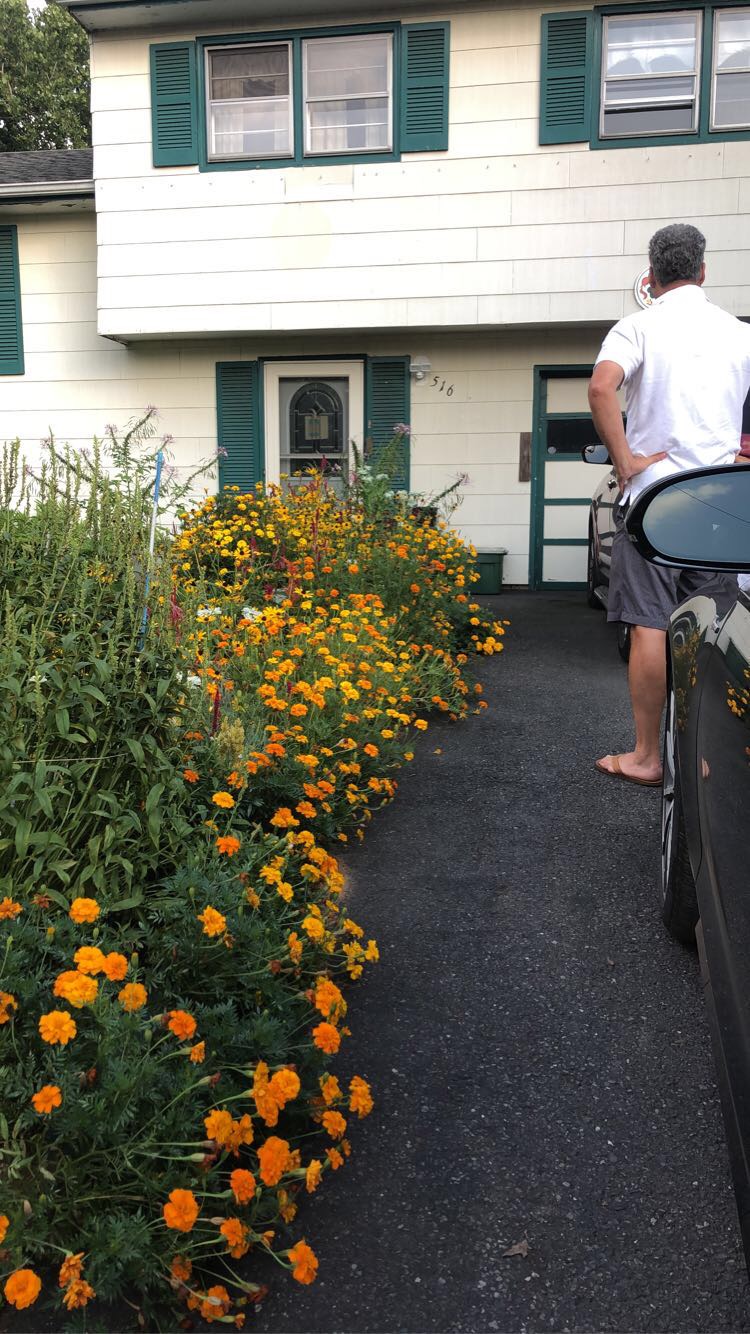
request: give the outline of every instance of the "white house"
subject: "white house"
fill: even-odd
[[[505,580],[517,584],[576,583],[584,577],[587,505],[597,472],[576,461],[591,433],[586,404],[586,377],[606,328],[635,306],[651,231],[672,220],[694,221],[708,236],[708,295],[740,317],[750,313],[750,4],[696,0],[582,6],[567,1],[453,0],[447,8],[416,0],[374,7],[371,0],[327,0],[324,12],[302,0],[62,0],[91,36],[93,166],[88,153],[20,154],[0,157],[0,438],[19,436],[31,448],[52,429],[59,438],[81,443],[154,402],[182,467],[223,450],[215,483],[249,483],[304,467],[323,448],[334,457],[368,436],[381,443],[400,419],[412,422],[409,486],[428,493],[468,474],[456,523],[479,548],[506,547]]]

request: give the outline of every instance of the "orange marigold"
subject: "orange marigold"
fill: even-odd
[[[330,1147],[327,1156],[329,1164],[333,1170],[338,1170],[343,1165],[344,1159],[341,1153],[335,1147]]]
[[[41,1114],[50,1114],[54,1108],[59,1107],[62,1103],[62,1094],[60,1088],[56,1085],[45,1085],[33,1095],[31,1100],[35,1110]]]
[[[4,1286],[4,1294],[9,1304],[21,1310],[31,1306],[37,1299],[41,1290],[41,1281],[33,1270],[25,1268],[16,1271],[10,1275]]]
[[[96,979],[77,971],[70,970],[59,975],[53,986],[53,994],[66,1000],[76,1008],[81,1008],[86,1004],[90,1004],[95,1000],[98,993],[98,983]]]
[[[261,1178],[265,1185],[273,1186],[277,1184],[289,1167],[291,1155],[290,1146],[287,1141],[272,1135],[258,1149],[258,1155]]]
[[[10,1223],[8,1216],[4,1214],[0,1214],[0,1245],[3,1242],[7,1233]]]
[[[331,1024],[327,1022],[322,1022],[313,1029],[313,1037],[314,1045],[328,1054],[334,1054],[339,1050],[341,1039],[339,1031]]]
[[[287,1252],[293,1266],[292,1275],[294,1279],[303,1284],[310,1284],[315,1280],[318,1267],[318,1261],[313,1251],[303,1239]]]
[[[187,767],[183,772],[183,777],[186,782],[193,784],[197,782],[200,776],[198,772]]]
[[[234,855],[240,850],[241,842],[238,838],[229,835],[219,837],[216,841],[216,845],[217,851],[230,857]]]
[[[241,1258],[249,1249],[249,1243],[247,1239],[248,1229],[238,1218],[229,1218],[222,1223],[219,1230],[226,1240],[228,1249],[231,1256],[236,1259]]]
[[[74,953],[74,961],[79,972],[91,975],[95,975],[105,970],[105,956],[99,947],[83,946]]]
[[[337,1078],[332,1075],[328,1075],[320,1079],[321,1092],[325,1103],[330,1106],[335,1101],[342,1098],[342,1091]]]
[[[361,1120],[372,1111],[374,1105],[369,1084],[359,1076],[354,1076],[351,1080],[349,1086],[350,1093],[349,1108],[351,1112],[357,1113]]]
[[[306,1188],[309,1193],[313,1193],[318,1187],[321,1181],[323,1168],[321,1160],[313,1159],[309,1164],[306,1170]]]
[[[172,1010],[168,1012],[168,1029],[180,1039],[187,1039],[192,1038],[195,1033],[197,1027],[197,1023],[194,1017],[187,1012],[180,1010]]]
[[[77,1028],[76,1023],[66,1011],[54,1010],[40,1017],[38,1026],[41,1037],[46,1043],[53,1044],[65,1045],[76,1036]]]
[[[198,919],[203,925],[203,933],[210,937],[216,936],[222,933],[226,930],[226,920],[225,916],[212,907],[207,905],[202,914],[198,914]]]
[[[12,1017],[12,1012],[18,1008],[16,998],[10,993],[0,990],[0,1025],[8,1023]]]
[[[214,804],[223,809],[230,809],[234,807],[235,803],[234,797],[229,793],[225,791],[219,791],[214,793],[211,799]]]
[[[68,1287],[63,1297],[63,1303],[69,1311],[85,1307],[89,1301],[97,1295],[94,1289],[87,1281],[81,1279],[74,1279]]]
[[[75,923],[80,924],[93,922],[99,917],[101,909],[95,899],[88,897],[78,897],[73,900],[69,910],[69,916]]]
[[[139,983],[129,983],[124,986],[118,994],[118,1001],[126,1012],[134,1012],[142,1008],[147,1002],[147,992],[145,987]]]
[[[205,1041],[202,1041],[191,1047],[189,1054],[189,1058],[192,1063],[202,1063],[205,1058]]]
[[[274,1073],[269,1084],[270,1091],[281,1109],[286,1103],[295,1099],[300,1091],[300,1080],[296,1072],[288,1068],[284,1068]]]
[[[223,1285],[212,1285],[206,1292],[200,1304],[199,1310],[202,1317],[208,1323],[227,1314],[231,1306],[231,1299],[227,1290]]]
[[[254,1197],[256,1189],[256,1180],[252,1173],[242,1168],[237,1168],[232,1171],[229,1178],[232,1191],[238,1204],[245,1204],[250,1202]]]
[[[21,904],[13,900],[6,895],[0,902],[0,920],[14,920],[23,910]]]
[[[61,1266],[59,1272],[58,1281],[60,1287],[65,1287],[73,1281],[81,1277],[83,1265],[84,1251],[79,1253],[67,1255]]]
[[[128,967],[128,959],[123,955],[116,952],[111,952],[106,955],[103,967],[103,970],[109,981],[120,981],[124,979],[127,973]]]
[[[191,1231],[199,1214],[199,1206],[192,1191],[184,1189],[174,1189],[169,1193],[168,1201],[163,1207],[163,1216],[167,1227],[171,1229],[186,1232]]]
[[[322,1122],[325,1129],[330,1136],[337,1139],[342,1137],[346,1130],[347,1124],[346,1120],[338,1111],[332,1110],[327,1110],[322,1117]]]
[[[182,1282],[187,1282],[191,1276],[193,1267],[190,1259],[177,1254],[173,1259],[170,1266],[170,1271],[173,1277]]]
[[[277,828],[283,829],[299,827],[299,822],[294,816],[290,808],[286,807],[282,807],[277,810],[270,820],[270,824]]]
[[[343,1015],[346,1011],[346,1004],[339,988],[329,979],[325,977],[319,977],[316,981],[314,1002],[315,1006],[324,1017],[328,1017],[333,1011]]]
[[[291,932],[287,939],[287,943],[291,961],[296,964],[300,961],[303,951],[303,943],[296,932]]]

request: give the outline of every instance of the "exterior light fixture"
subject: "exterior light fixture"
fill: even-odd
[[[416,381],[423,381],[431,368],[431,361],[425,356],[417,356],[410,359],[409,371]]]

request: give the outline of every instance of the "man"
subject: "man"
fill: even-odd
[[[666,691],[666,628],[670,614],[682,599],[701,589],[719,597],[737,589],[735,577],[706,571],[670,570],[649,564],[635,549],[623,528],[628,506],[647,487],[663,477],[693,468],[732,463],[739,456],[743,407],[750,385],[750,327],[710,303],[701,289],[705,279],[705,239],[693,225],[673,224],[656,232],[649,243],[649,281],[655,300],[650,308],[620,320],[605,338],[590,382],[589,399],[594,424],[613,461],[621,493],[615,512],[616,532],[612,551],[608,621],[622,621],[632,626],[629,682],[636,737],[633,751],[599,759],[595,767],[609,776],[646,786],[659,786],[662,772],[659,736]],[[616,390],[626,388],[627,437]]]

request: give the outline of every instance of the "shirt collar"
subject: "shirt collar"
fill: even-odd
[[[671,301],[675,298],[685,299],[686,298],[690,300],[700,297],[704,302],[708,299],[703,288],[695,284],[687,284],[681,287],[676,288],[664,293],[658,298],[656,298],[654,304],[661,304],[667,301]]]

